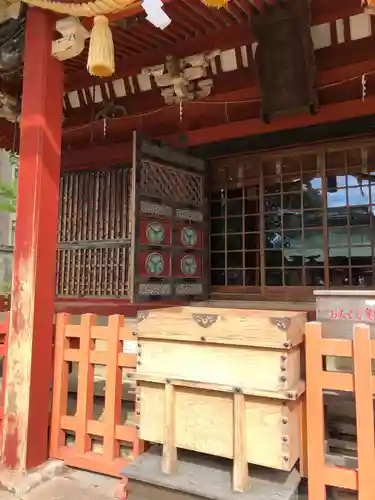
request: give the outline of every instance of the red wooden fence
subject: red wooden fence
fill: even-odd
[[[53,397],[51,427],[50,456],[64,460],[68,465],[119,477],[122,468],[142,452],[142,444],[137,437],[135,403],[135,392],[126,381],[126,372],[135,370],[137,345],[131,324],[124,325],[124,316],[99,317],[91,314],[79,316],[79,321],[72,324],[77,317],[60,312],[56,317]],[[71,379],[68,370],[68,362],[73,363],[73,374],[76,373],[78,378],[76,404],[72,398]],[[101,371],[101,376],[95,376],[95,370]],[[106,386],[99,392],[98,388],[101,384]],[[98,326],[104,320],[106,326]]]

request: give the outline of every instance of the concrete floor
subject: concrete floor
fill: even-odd
[[[118,496],[119,488],[119,480],[84,471],[74,470],[68,470],[66,474],[56,477],[45,483],[37,487],[30,492],[22,496],[18,496],[6,491],[0,491],[0,500],[15,500],[18,498],[25,500],[123,500]],[[306,488],[303,486],[297,500],[307,500]]]
[[[13,500],[20,498],[23,500],[113,500],[118,499],[122,500],[118,495],[120,483],[118,479],[108,477],[84,471],[69,469],[63,475],[55,477],[48,481],[36,487],[28,493],[19,496],[4,490],[0,492],[0,500]]]

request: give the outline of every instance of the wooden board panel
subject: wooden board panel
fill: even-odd
[[[227,458],[233,458],[233,395],[224,393],[175,387],[175,443],[176,447]],[[248,462],[281,470],[290,470],[299,458],[300,448],[300,408],[298,402],[287,403],[261,398],[253,398],[246,396],[245,404],[246,454]],[[139,399],[137,409],[140,413],[139,418],[139,437],[144,440],[163,444],[165,428],[164,385],[139,382]]]
[[[256,345],[268,347],[283,348],[289,348],[302,342],[304,333],[304,326],[307,319],[305,313],[286,311],[273,311],[202,307],[176,307],[143,312],[139,314],[138,334],[140,338],[158,338],[174,340],[198,342],[202,341],[212,343],[252,346]]]
[[[300,352],[298,348],[287,351],[258,348],[249,348],[224,345],[204,345],[196,343],[184,343],[171,341],[145,340],[139,339],[139,363],[137,367],[137,375],[154,375],[167,378],[176,378],[205,383],[232,385],[236,387],[252,387],[262,390],[277,391],[295,387],[301,379],[300,360]]]

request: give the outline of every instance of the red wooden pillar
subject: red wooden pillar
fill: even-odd
[[[2,449],[2,461],[8,468],[23,470],[34,467],[46,460],[48,456],[47,438],[49,419],[49,405],[52,363],[52,346],[55,287],[55,276],[62,123],[63,73],[61,63],[51,57],[51,45],[53,38],[54,18],[49,12],[32,8],[28,12],[26,34],[20,145],[20,160],[12,294],[11,299],[11,315],[7,369],[7,381]]]

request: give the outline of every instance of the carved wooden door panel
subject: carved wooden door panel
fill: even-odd
[[[162,299],[177,300],[200,300],[206,298],[208,278],[207,259],[208,252],[207,237],[207,201],[205,191],[205,163],[201,160],[135,134],[134,141],[132,192],[133,233],[132,238],[133,260],[132,277],[132,297],[134,302]]]

